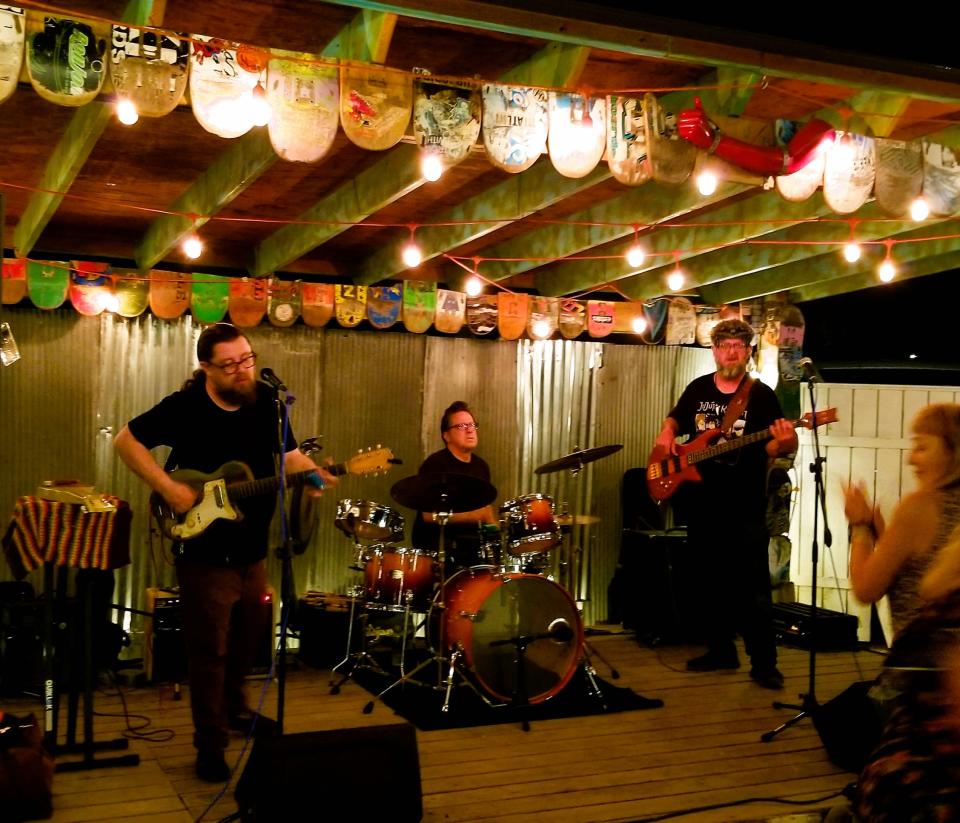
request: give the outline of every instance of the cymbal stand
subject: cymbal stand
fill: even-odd
[[[366,625],[369,616],[365,613],[359,618],[363,625],[363,633],[360,643],[360,647],[356,652],[351,652],[357,600],[363,590],[363,586],[355,586],[350,589],[351,599],[345,656],[330,672],[336,673],[347,664],[351,664],[348,669],[337,682],[330,681],[330,694],[335,695],[339,693],[343,684],[353,677],[357,669],[362,667],[369,668],[380,673],[385,673],[377,662],[367,651]]]

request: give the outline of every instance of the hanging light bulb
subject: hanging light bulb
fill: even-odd
[[[465,291],[468,296],[473,297],[479,296],[482,292],[483,286],[483,281],[478,277],[475,276],[468,279],[465,285]]]
[[[844,246],[843,251],[844,258],[850,263],[855,263],[861,258],[861,248],[859,244],[855,242],[849,242]]]
[[[897,270],[892,258],[892,241],[889,240],[885,242],[886,248],[886,256],[878,268],[878,276],[881,281],[885,283],[891,282],[896,276]]]
[[[421,156],[421,172],[425,180],[429,182],[436,182],[442,176],[444,169],[439,153],[431,151],[429,152],[423,152]]]
[[[129,98],[121,98],[117,100],[116,109],[116,114],[119,121],[124,125],[130,126],[138,122],[139,118],[139,114],[136,105]]]
[[[190,259],[195,259],[199,258],[203,250],[203,244],[199,237],[194,232],[185,238],[182,244],[183,253]]]
[[[262,83],[258,81],[252,91],[249,102],[247,103],[250,120],[254,126],[260,127],[265,126],[269,123],[272,117],[272,107],[267,99],[265,89]]]
[[[718,185],[718,179],[716,174],[708,170],[703,170],[698,175],[696,179],[697,189],[702,196],[710,196],[716,192]]]
[[[634,269],[640,268],[643,264],[645,260],[645,253],[642,247],[638,245],[632,245],[626,255],[626,260],[629,266]]]
[[[535,337],[539,339],[544,339],[550,336],[551,330],[549,322],[544,319],[537,319],[532,325],[532,332]]]
[[[407,244],[403,247],[402,254],[402,259],[407,268],[415,268],[419,266],[423,258],[422,252],[415,240],[415,226],[410,225],[410,238]]]
[[[647,330],[648,324],[646,318],[641,315],[637,315],[632,319],[631,324],[632,331],[637,334],[642,334]]]
[[[670,290],[674,292],[680,291],[684,287],[685,281],[685,276],[679,265],[667,276],[667,285]]]
[[[925,220],[929,217],[930,212],[929,205],[923,196],[919,196],[911,203],[910,210],[911,217],[914,221],[919,222]]]

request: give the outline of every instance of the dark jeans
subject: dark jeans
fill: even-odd
[[[267,582],[265,561],[242,567],[219,567],[180,561],[177,565],[189,675],[191,707],[195,730],[194,744],[197,749],[222,749],[226,747],[228,736],[228,717],[244,711],[246,707],[243,684],[257,645],[269,627],[262,604]]]

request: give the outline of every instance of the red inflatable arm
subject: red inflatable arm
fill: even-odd
[[[678,117],[677,126],[680,136],[700,148],[748,171],[763,175],[778,175],[796,172],[808,164],[823,141],[834,136],[834,129],[824,121],[815,119],[803,125],[790,141],[785,150],[775,147],[754,145],[722,134],[717,126],[710,121],[702,107],[700,99],[696,97],[694,109],[683,110]]]

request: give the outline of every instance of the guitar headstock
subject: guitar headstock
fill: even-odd
[[[363,475],[370,475],[388,471],[392,465],[402,462],[395,458],[391,449],[379,445],[375,447],[370,447],[365,450],[361,450],[355,455],[344,462],[346,472],[350,474]]]
[[[803,415],[797,422],[796,426],[810,429],[823,425],[836,422],[839,420],[836,407],[816,411],[816,422],[813,421],[813,414],[809,412]]]

